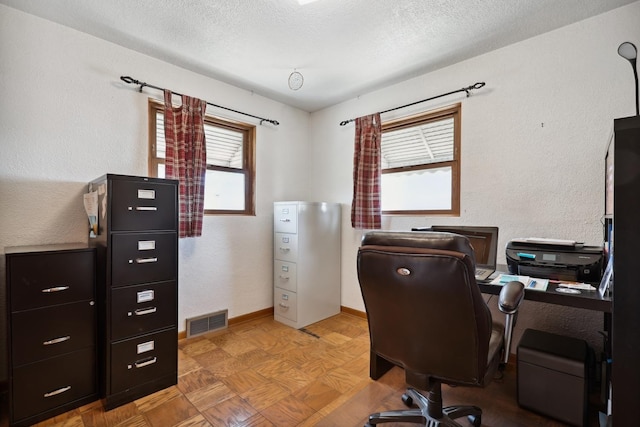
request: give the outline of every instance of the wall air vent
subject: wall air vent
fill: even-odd
[[[225,309],[220,311],[188,319],[186,321],[187,338],[214,331],[228,328],[228,310]]]

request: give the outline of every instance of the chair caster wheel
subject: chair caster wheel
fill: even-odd
[[[413,404],[413,398],[407,394],[403,394],[402,396],[402,400],[404,404],[408,407],[411,407]]]
[[[481,417],[480,415],[476,416],[472,415],[470,415],[467,417],[474,427],[481,427],[482,424]]]

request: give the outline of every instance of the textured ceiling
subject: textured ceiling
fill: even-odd
[[[47,19],[193,71],[311,112],[327,107],[362,94],[552,30],[630,3],[636,0],[321,0],[301,6],[297,0],[0,0],[5,5]],[[304,85],[294,92],[287,85],[288,76],[295,69],[304,75]],[[145,82],[147,76],[133,76]],[[474,82],[460,82],[461,87]],[[129,70],[122,70],[122,75],[128,75]]]

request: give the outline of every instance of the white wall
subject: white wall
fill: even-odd
[[[272,202],[283,199],[306,199],[309,189],[308,160],[309,113],[284,105],[56,24],[0,5],[0,255],[7,246],[87,241],[88,223],[83,209],[82,196],[88,182],[106,173],[147,175],[148,122],[147,104],[149,96],[162,100],[162,93],[148,88],[140,95],[136,87],[124,84],[118,77],[125,75],[232,108],[279,121],[281,126],[259,125],[257,120],[210,107],[208,112],[258,125],[256,160],[257,166],[256,217],[206,216],[202,238],[181,239],[179,245],[179,330],[185,330],[185,318],[227,308],[232,318],[273,306],[272,277]],[[0,289],[0,338],[4,335],[4,285]],[[0,283],[4,283],[4,256],[0,257]],[[0,366],[5,355],[4,339],[0,339]]]
[[[315,158],[313,188],[316,198],[331,198],[343,203],[342,306],[364,310],[356,274],[356,255],[362,232],[351,228],[350,217],[354,125],[338,126],[341,121],[413,102],[483,81],[487,85],[468,98],[461,94],[382,115],[385,120],[456,102],[462,103],[461,217],[383,217],[383,229],[408,230],[412,227],[440,224],[495,225],[500,226],[499,263],[505,263],[504,247],[511,238],[535,236],[577,240],[596,245],[602,244],[601,219],[604,207],[604,153],[612,128],[612,119],[635,114],[634,84],[631,65],[617,54],[617,48],[622,41],[631,41],[640,47],[640,1],[625,7],[492,52],[360,97],[313,114],[311,121],[311,149]],[[520,317],[519,330],[530,327],[589,336],[591,342],[601,343],[595,330],[603,327],[601,314],[526,301]]]

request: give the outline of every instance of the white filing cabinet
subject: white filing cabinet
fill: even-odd
[[[341,211],[338,203],[290,201],[292,202],[274,202],[274,315],[276,320],[294,328],[301,328],[336,314],[340,312],[341,289],[340,278],[340,249]]]

